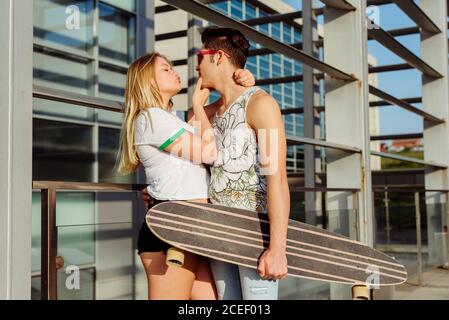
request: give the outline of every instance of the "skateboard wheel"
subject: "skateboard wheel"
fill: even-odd
[[[175,247],[172,247],[167,250],[166,262],[167,266],[178,267],[182,267],[184,263],[185,254],[184,254],[183,250],[179,249]]]
[[[363,285],[356,285],[352,287],[352,294],[353,300],[370,300],[370,290],[367,286]]]

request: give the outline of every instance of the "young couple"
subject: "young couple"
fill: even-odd
[[[268,248],[260,257],[257,270],[238,266],[187,253],[183,268],[168,267],[165,262],[166,250],[171,246],[156,238],[144,222],[139,233],[138,250],[147,275],[149,299],[188,299],[263,300],[278,299],[278,280],[284,278],[287,272],[286,239],[290,203],[286,172],[286,139],[280,110],[275,100],[264,91],[254,86],[254,77],[244,68],[248,54],[249,42],[238,30],[223,28],[208,28],[202,34],[203,47],[198,53],[198,65],[199,79],[192,97],[193,108],[189,113],[188,122],[181,121],[172,110],[172,99],[181,89],[179,76],[166,58],[158,53],[150,53],[136,60],[128,69],[125,99],[125,113],[122,131],[119,171],[123,173],[134,172],[141,163],[145,170],[148,185],[146,199],[150,206],[167,200],[183,200],[212,203],[247,209],[267,214],[270,222],[270,239]],[[221,99],[205,107],[211,88],[221,93]],[[207,167],[203,164],[210,165],[210,175]]]

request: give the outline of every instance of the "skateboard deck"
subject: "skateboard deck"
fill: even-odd
[[[168,201],[156,205],[149,210],[146,216],[147,225],[155,235],[165,242],[175,247],[203,256],[251,268],[257,269],[258,259],[267,248],[269,243],[269,228],[268,215],[260,214],[252,211],[211,204],[182,201]],[[387,255],[358,242],[332,232],[290,219],[288,229],[286,250],[288,263],[288,275],[292,276],[339,283],[387,286],[400,284],[406,281],[407,273],[403,265]]]

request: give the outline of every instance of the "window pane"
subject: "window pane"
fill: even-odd
[[[294,43],[298,43],[301,42],[301,32],[300,34],[299,30],[294,30],[293,35],[294,33]]]
[[[290,59],[284,58],[284,75],[287,76],[292,76],[293,74],[293,67],[292,60]]]
[[[297,74],[301,74],[303,72],[303,68],[302,63],[301,63],[297,61],[294,62],[295,69],[295,73]]]
[[[92,152],[92,128],[89,126],[39,119],[33,119],[33,180],[50,180],[77,181],[92,182],[93,166],[95,158]]]
[[[258,74],[257,76],[257,66],[254,64],[247,64],[246,68],[252,73],[255,78],[257,78]]]
[[[283,33],[283,42],[286,43],[290,43],[292,42],[292,38],[291,34],[292,28],[291,26],[285,23],[282,23]]]
[[[211,3],[209,6],[218,11],[226,15],[228,14],[228,2],[226,1],[222,2],[214,3]]]
[[[43,115],[58,116],[66,118],[82,120],[89,121],[93,121],[93,109],[91,108],[78,106],[55,101],[48,100],[44,99],[34,98],[33,101],[33,113],[37,115]]]
[[[270,78],[270,74],[268,69],[260,67],[262,68],[259,69],[260,75],[259,79],[265,79]]]
[[[110,111],[104,110],[98,110],[98,122],[109,124],[117,125],[121,125],[123,120],[123,113],[119,112]]]
[[[136,9],[135,0],[102,0],[101,2],[109,3],[110,4],[123,9],[134,12]]]
[[[34,10],[34,32],[35,42],[39,42],[52,45],[56,44],[66,48],[84,51],[88,51],[93,45],[93,35],[92,31],[93,27],[93,0],[80,1],[66,0],[33,0]]]
[[[99,167],[99,181],[105,183],[131,183],[136,182],[136,175],[134,174],[127,175],[125,176],[117,172],[118,159],[117,158],[119,146],[120,136],[120,130],[116,129],[100,127],[99,132],[99,163],[101,164]]]
[[[221,97],[219,92],[217,91],[212,91],[210,94],[209,98],[208,103],[212,103],[219,99]]]
[[[236,19],[237,20],[241,20],[243,16],[243,14],[241,10],[242,9],[236,8],[234,6],[232,7],[231,8],[231,14],[232,18]]]
[[[242,1],[232,0],[231,5],[231,16],[234,18],[239,20],[243,18],[243,14],[242,12],[243,10]]]
[[[121,72],[116,71],[112,71],[104,68],[99,68],[99,95],[100,97],[117,101],[122,102],[124,101],[124,94],[125,89],[126,75]],[[98,110],[98,121],[105,123],[120,125],[122,124],[123,114],[119,112],[108,111],[104,110]]]
[[[273,63],[276,63],[280,65],[281,63],[281,55],[279,54],[272,54],[271,56]]]
[[[293,107],[293,100],[291,96],[284,95],[284,108],[289,108]]]
[[[126,78],[126,72],[113,71],[105,68],[100,67],[99,72],[99,96],[103,98],[109,99],[122,102],[124,101],[125,88]]]
[[[100,57],[107,58],[127,63],[131,63],[135,58],[135,18],[128,16],[109,6],[100,3],[100,15],[99,38],[99,45]]]
[[[260,32],[267,34],[269,33],[269,26],[268,24],[264,24],[259,26],[260,30]]]
[[[81,94],[88,95],[91,89],[92,85],[91,77],[89,75],[89,64],[82,63],[64,58],[48,55],[38,52],[34,52],[33,57],[33,72],[34,84],[40,86],[49,87]]]
[[[271,36],[277,40],[281,41],[281,33],[280,24],[278,21],[277,23],[273,23],[271,26]]]
[[[246,19],[257,18],[256,7],[252,5],[247,2],[246,3]]]
[[[282,75],[281,66],[278,64],[273,63],[272,66],[272,77],[275,78],[282,77]]]
[[[92,265],[95,261],[95,247],[93,227],[95,220],[95,206],[93,193],[79,192],[58,192],[56,196],[57,212],[58,240],[58,254],[64,258],[65,266],[72,265],[77,265],[82,269],[84,265]],[[32,197],[32,271],[38,273],[41,268],[41,196],[40,192],[33,192]],[[72,298],[94,299],[93,295],[88,293],[93,291],[89,290],[91,281],[86,281],[89,279],[83,279],[83,270],[80,270],[80,290],[71,290]],[[67,294],[65,286],[65,280],[67,276],[62,268],[58,273],[58,299],[64,298]],[[32,280],[32,299],[40,299],[40,274],[34,274]]]

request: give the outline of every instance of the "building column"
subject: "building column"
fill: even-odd
[[[423,75],[423,81],[422,98],[424,111],[444,120],[444,123],[437,124],[424,120],[424,161],[432,161],[449,166],[449,129],[448,122],[449,118],[448,67],[447,1],[421,0],[420,7],[442,32],[438,33],[421,32],[421,51],[422,59],[442,75],[441,79],[430,78]],[[444,204],[446,200],[446,194],[439,192],[426,192],[429,264],[434,265],[438,264],[439,257],[436,249],[437,245],[435,236],[443,232],[445,220]],[[425,189],[449,189],[449,169],[439,169],[427,167],[425,173]]]
[[[315,105],[319,100],[319,83],[314,76],[314,72],[313,68],[304,64],[303,69],[304,114],[304,136],[308,138],[320,139],[320,114],[315,110]],[[311,56],[318,57],[318,50],[313,42],[318,40],[316,16],[313,9],[316,8],[316,0],[302,0],[303,24],[302,35],[303,51]],[[305,152],[304,157],[304,175],[305,187],[316,187],[317,178],[316,169],[321,167],[320,157],[315,155],[321,150],[311,145],[304,145]],[[305,200],[306,222],[313,225],[322,224],[321,220],[318,224],[317,215],[322,218],[318,213],[321,208],[321,195],[314,192],[305,192]]]
[[[136,29],[136,56],[139,57],[147,53],[155,50],[155,24],[154,20],[155,14],[155,10],[154,1],[142,0],[137,0],[136,3],[137,26]],[[145,183],[146,179],[144,170],[142,166],[140,166],[137,172],[137,183]]]
[[[201,29],[203,25],[203,20],[197,18],[192,14],[188,13],[187,17],[188,23],[187,35],[188,37],[188,55],[187,59],[188,69],[188,104],[187,108],[190,108],[192,105],[192,98],[193,94],[198,78],[198,72],[196,71],[197,61],[196,53],[202,47],[201,36]]]
[[[154,24],[154,18],[155,14],[154,1],[142,0],[137,0],[136,3],[137,13],[137,26],[136,31],[137,35],[136,44],[137,57],[141,56],[146,53],[154,50],[155,37]]]
[[[31,232],[32,216],[31,212],[32,194],[32,101],[33,7],[28,0],[2,0],[0,4],[0,59],[3,68],[0,76],[0,205],[0,299],[31,299]]]
[[[345,0],[356,10],[343,10],[328,6],[324,10],[324,58],[325,62],[357,78],[357,81],[347,82],[335,79],[327,75],[325,79],[326,87],[325,103],[326,121],[326,141],[342,144],[360,149],[362,153],[350,153],[327,149],[327,188],[356,188],[361,190],[355,199],[352,192],[327,192],[327,199],[329,214],[329,230],[333,231],[358,240],[367,245],[372,246],[373,240],[373,222],[371,198],[370,143],[369,118],[367,45],[366,0]],[[331,299],[347,299],[351,297],[349,286],[331,284]],[[330,6],[334,3],[329,0]]]

